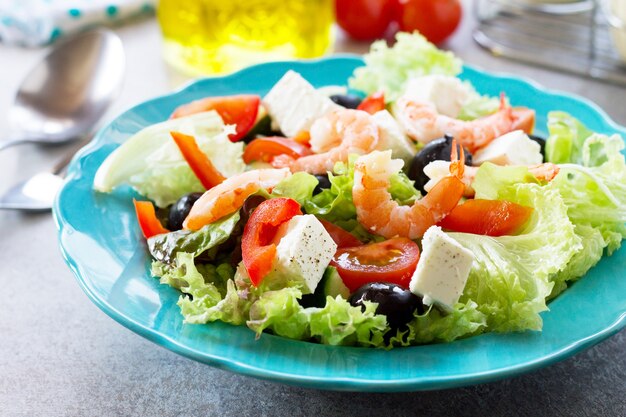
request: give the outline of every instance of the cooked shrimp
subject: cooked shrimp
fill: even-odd
[[[515,119],[512,108],[506,102],[502,95],[500,109],[495,113],[485,117],[470,121],[459,120],[438,113],[434,105],[428,102],[417,101],[409,96],[405,96],[398,99],[395,115],[400,123],[405,129],[408,136],[414,140],[423,143],[427,143],[435,139],[440,138],[445,134],[449,134],[453,136],[472,153],[485,146],[496,138],[513,130]]]
[[[361,224],[372,232],[387,238],[398,236],[414,239],[421,237],[427,229],[441,220],[456,206],[463,195],[465,186],[461,180],[464,171],[463,156],[450,165],[449,171],[452,175],[444,178],[424,197],[417,201],[411,206],[402,206],[393,200],[388,190],[391,175],[398,172],[403,166],[403,160],[391,160],[391,151],[375,151],[369,154],[359,157],[355,163],[354,182],[352,193],[353,199],[357,212],[357,219]],[[456,143],[454,143],[452,152],[456,153]]]
[[[349,154],[364,154],[374,150],[379,141],[379,132],[378,127],[369,114],[361,110],[342,109],[331,113],[315,121],[310,130],[310,140],[311,148],[316,154],[294,159],[286,155],[282,155],[273,159],[272,164],[276,168],[289,167],[292,172],[305,171],[314,174],[323,174],[332,170],[336,162],[347,161]]]
[[[261,189],[270,190],[281,181],[291,175],[288,169],[259,169],[245,172],[227,179],[221,183],[205,192],[194,204],[189,214],[183,224],[184,229],[196,230],[221,218],[232,213],[241,208],[247,197]]]
[[[431,179],[424,185],[424,189],[428,192],[443,178],[449,175],[450,162],[441,160],[437,160],[430,163],[424,168],[424,173]],[[555,178],[560,170],[558,166],[552,163],[544,163],[527,166],[529,173],[533,175],[537,180],[548,182]],[[465,185],[464,197],[473,197],[475,192],[471,185],[474,180],[479,167],[475,166],[465,166],[463,175],[461,179]],[[520,165],[511,165],[515,167]]]

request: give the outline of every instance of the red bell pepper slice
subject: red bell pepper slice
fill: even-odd
[[[133,199],[135,209],[139,225],[143,234],[146,239],[159,234],[167,233],[170,231],[163,226],[156,216],[155,209],[152,203],[148,201],[138,201]]]
[[[272,270],[274,259],[276,255],[276,246],[273,241],[280,226],[298,214],[302,214],[299,203],[292,199],[286,198],[275,198],[262,202],[252,213],[244,228],[241,242],[242,258],[253,285],[258,286],[266,275]]]
[[[528,220],[533,212],[533,208],[524,206],[508,201],[475,199],[466,201],[464,204],[456,206],[439,224],[443,228],[459,232],[470,233],[495,237],[500,236],[513,234],[521,229],[521,228]]]
[[[365,98],[359,105],[357,108],[357,110],[365,111],[370,114],[374,114],[380,111],[385,109],[385,101],[384,92],[378,91]]]
[[[295,159],[304,156],[313,154],[310,148],[302,144],[288,138],[287,137],[261,137],[253,140],[246,146],[243,155],[243,159],[246,164],[256,161],[271,162],[274,156],[285,154]]]
[[[177,132],[170,132],[171,135],[182,154],[196,176],[207,190],[212,188],[222,182],[226,179],[214,166],[211,161],[199,147],[194,137]]]
[[[229,139],[234,142],[241,140],[253,127],[257,119],[260,103],[260,97],[257,95],[235,95],[233,96],[209,97],[198,100],[182,105],[175,109],[170,118],[176,118],[207,111],[214,110],[220,115],[225,124],[236,125],[236,133],[229,135]]]

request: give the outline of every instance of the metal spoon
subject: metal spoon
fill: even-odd
[[[23,143],[61,143],[81,137],[90,131],[103,114],[120,91],[125,69],[125,56],[121,40],[113,32],[106,30],[95,30],[68,39],[60,43],[27,75],[18,91],[13,105],[8,113],[11,135],[0,142],[0,150]]]
[[[25,123],[22,136],[18,136],[15,140],[0,143],[0,150],[12,145],[29,142],[39,142],[58,143],[87,135],[120,91],[125,69],[125,57],[121,41],[115,34],[109,31],[99,30],[74,37],[55,48],[27,77],[17,96],[14,111],[20,124]],[[45,211],[51,208],[55,197],[63,182],[61,173],[77,151],[89,142],[89,137],[76,145],[70,151],[50,172],[41,172],[7,190],[0,198],[0,209],[10,209],[34,211]],[[33,124],[38,123],[40,136],[34,136],[35,129],[26,122],[30,116]],[[58,132],[66,132],[65,137]]]
[[[84,146],[90,142],[91,137],[79,142],[59,161],[55,165],[50,172],[40,172],[8,189],[4,194],[0,196],[0,209],[17,210],[29,211],[34,212],[47,211],[51,209],[57,194],[63,184],[64,170],[76,153]]]

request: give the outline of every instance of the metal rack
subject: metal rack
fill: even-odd
[[[474,0],[474,12],[479,24],[473,35],[476,42],[496,56],[500,56],[621,85],[626,85],[626,63],[619,57],[611,37],[610,30],[626,30],[623,23],[609,15],[606,3],[601,0],[591,0],[554,4],[537,3],[526,0]]]

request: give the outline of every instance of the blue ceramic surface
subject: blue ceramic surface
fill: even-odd
[[[203,325],[184,325],[176,303],[178,292],[158,282],[149,273],[150,260],[134,216],[130,189],[121,189],[107,196],[91,191],[94,174],[101,163],[120,143],[142,128],[165,119],[177,105],[205,96],[239,93],[264,94],[289,68],[298,71],[315,86],[345,84],[353,69],[364,64],[360,58],[343,56],[310,62],[289,62],[262,64],[226,77],[199,80],[174,93],[145,102],[124,113],[99,132],[95,140],[76,157],[70,167],[68,177],[54,208],[62,252],[80,285],[93,302],[112,318],[135,332],[172,351],[207,364],[243,374],[290,384],[323,389],[373,391],[399,391],[436,389],[480,383],[515,375],[554,363],[605,339],[626,325],[626,250],[622,249],[609,258],[605,258],[581,280],[550,304],[550,311],[543,314],[544,328],[542,332],[528,332],[517,334],[487,334],[451,343],[386,350],[327,346],[285,339],[265,334],[259,339],[247,328],[218,323]],[[537,110],[538,132],[544,134],[547,112],[558,109],[570,112],[597,132],[626,134],[596,106],[583,99],[546,90],[530,82],[514,77],[489,74],[467,66],[461,76],[471,81],[480,92],[493,95],[505,90],[514,105],[525,105]]]

